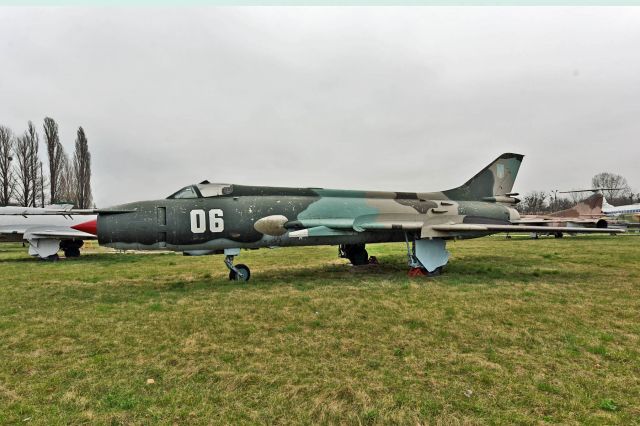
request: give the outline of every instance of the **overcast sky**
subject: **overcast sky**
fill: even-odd
[[[520,191],[583,188],[600,170],[623,174],[637,192],[640,186],[640,8],[416,7],[324,7],[155,9],[151,8],[18,8],[0,7],[0,123],[21,134],[31,119],[41,128],[45,115],[57,119],[66,151],[72,152],[77,126],[85,127],[93,159],[93,192],[98,206],[166,196],[185,185],[207,179],[220,182],[282,186],[311,186],[408,191],[435,191],[459,185],[504,151],[526,154],[515,190]]]

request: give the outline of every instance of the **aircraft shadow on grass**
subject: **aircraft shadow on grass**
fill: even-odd
[[[464,255],[464,261],[449,265],[442,276],[409,278],[397,272],[406,269],[406,259],[396,256],[387,257],[378,264],[354,266],[347,263],[341,264],[332,263],[328,258],[327,263],[295,267],[268,267],[261,271],[261,278],[254,283],[260,286],[285,285],[307,285],[318,286],[341,285],[355,285],[367,280],[422,284],[436,281],[452,284],[487,284],[503,280],[524,282],[524,283],[541,281],[553,283],[572,282],[583,280],[591,277],[593,273],[572,271],[557,266],[557,257],[552,254],[546,257],[541,255],[539,259],[530,259],[514,260],[513,256],[493,255]],[[176,265],[180,265],[180,257],[167,256],[163,254],[139,255],[122,255],[111,253],[98,253],[84,256],[80,258],[61,259],[55,262],[38,260],[27,257],[0,259],[0,264],[18,264],[26,266],[30,264],[36,269],[40,266],[78,264],[101,266],[120,266],[139,263],[151,255],[155,261],[162,259],[175,261]],[[186,280],[177,279],[169,283],[159,283],[163,287],[167,285],[166,291],[181,290],[202,286],[235,287],[242,289],[250,289],[256,286],[248,284],[240,285],[235,281],[230,281],[224,276],[210,275],[205,272],[204,276]],[[117,272],[111,278],[117,278]],[[211,270],[214,271],[213,262]]]

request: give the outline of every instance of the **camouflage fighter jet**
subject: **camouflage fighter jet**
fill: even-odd
[[[523,157],[519,154],[505,153],[460,187],[440,192],[392,192],[232,185],[205,182],[188,186],[161,200],[137,202],[98,211],[97,228],[99,244],[119,249],[181,251],[188,255],[225,254],[230,279],[244,281],[249,279],[251,270],[245,265],[233,265],[234,257],[240,254],[240,250],[279,246],[338,245],[340,256],[349,259],[353,265],[367,264],[370,260],[364,244],[386,242],[406,242],[410,275],[439,273],[450,257],[445,247],[447,240],[473,238],[508,231],[569,231],[564,227],[519,226],[511,222],[520,219],[517,211],[510,206],[518,201],[511,191]],[[603,229],[585,229],[584,232],[611,232]]]
[[[602,210],[604,196],[600,193],[596,193],[568,209],[547,214],[535,215],[522,215],[521,219],[512,222],[523,225],[537,225],[553,227],[563,226],[576,228],[585,227],[608,228],[610,219],[605,216]],[[562,238],[563,232],[543,232],[533,233],[532,236],[536,238],[541,234],[546,234],[553,235],[557,238]],[[570,232],[575,234],[575,231]]]

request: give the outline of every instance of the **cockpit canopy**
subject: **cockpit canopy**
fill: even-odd
[[[168,199],[186,199],[207,198],[231,194],[233,191],[233,185],[220,183],[211,183],[206,180],[196,185],[190,185],[181,189],[168,197]]]

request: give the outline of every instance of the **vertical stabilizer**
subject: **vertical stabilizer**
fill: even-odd
[[[609,204],[604,196],[603,195],[602,204],[602,210],[606,213],[609,211],[613,210],[615,207]]]
[[[555,217],[586,217],[599,216],[603,214],[604,198],[601,193],[596,193],[572,207],[568,209],[552,213],[548,216]]]
[[[500,156],[460,187],[442,192],[450,199],[464,201],[482,200],[488,197],[497,197],[504,196],[511,193],[523,158],[522,154],[506,153]]]

